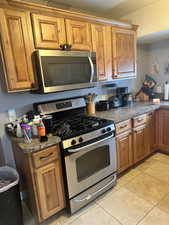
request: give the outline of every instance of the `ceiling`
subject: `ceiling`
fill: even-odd
[[[142,8],[159,0],[26,0],[24,1],[29,1],[41,3],[48,5],[56,6],[57,7],[67,9],[73,9],[91,13],[98,15],[117,19],[127,14],[137,10],[138,9]]]

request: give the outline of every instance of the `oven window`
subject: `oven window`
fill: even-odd
[[[105,145],[100,147],[99,147],[84,154],[76,160],[76,164],[77,176],[78,182],[80,182],[85,179],[89,177],[110,165],[110,160],[109,145]]]
[[[44,76],[44,80],[46,88],[47,87],[57,86],[70,85],[84,83],[89,83],[91,75],[91,67],[89,61],[87,57],[76,57],[70,56],[72,57],[60,56],[55,56],[57,57],[49,56],[42,56],[41,59]],[[93,63],[95,64],[96,63],[93,58]],[[96,77],[96,73],[94,77],[95,79]]]

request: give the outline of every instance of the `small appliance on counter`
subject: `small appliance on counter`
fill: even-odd
[[[121,87],[116,89],[116,94],[118,98],[119,98],[121,102],[121,106],[125,106],[128,105],[128,98],[129,94],[128,91],[128,87]]]
[[[109,98],[109,107],[110,109],[120,107],[122,106],[122,98],[118,96],[113,96]]]
[[[96,103],[96,111],[104,111],[109,110],[109,101],[107,100],[100,100],[100,101]]]

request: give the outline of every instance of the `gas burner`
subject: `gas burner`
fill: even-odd
[[[65,139],[70,138],[74,136],[78,136],[85,133],[101,128],[106,125],[107,125],[107,120],[99,118],[82,115],[78,115],[76,116],[67,118],[62,121],[56,120],[55,122],[54,120],[53,135],[61,137],[63,139]]]

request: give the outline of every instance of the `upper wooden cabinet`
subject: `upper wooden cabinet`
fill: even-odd
[[[68,19],[66,19],[66,23],[67,39],[68,44],[71,44],[73,50],[87,50],[91,51],[92,49],[91,31],[91,27],[90,23],[86,22],[79,21]]]
[[[98,80],[101,81],[107,80],[112,77],[112,62],[111,43],[111,26],[102,25],[98,24],[93,24],[91,25],[92,35],[92,39],[93,51],[97,52],[96,53],[97,59],[97,66]]]
[[[65,27],[64,18],[51,17],[37,14],[32,14],[33,30],[34,34],[35,46],[37,48],[59,49],[61,44],[65,44],[66,42],[66,38]]]
[[[29,14],[24,12],[13,10],[6,10],[0,9],[0,22],[1,40],[2,54],[4,65],[4,69],[6,72],[6,78],[7,88],[9,92],[15,91],[19,91],[31,89],[34,85],[35,80],[34,77],[32,65],[32,53],[34,48],[33,43],[31,30],[31,26]]]
[[[115,28],[112,28],[112,41],[113,61],[113,78],[123,78],[132,77],[136,76],[136,32],[132,30],[128,30]]]

